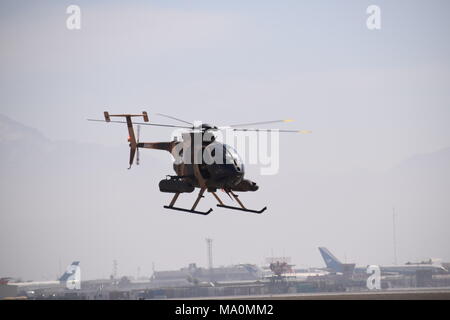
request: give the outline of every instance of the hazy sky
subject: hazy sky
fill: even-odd
[[[447,1],[378,1],[382,11],[382,30],[370,32],[366,27],[366,9],[370,1],[230,1],[212,4],[208,1],[171,1],[169,5],[162,1],[128,1],[126,5],[119,1],[75,1],[82,8],[82,30],[68,31],[65,24],[68,15],[64,12],[71,1],[2,2],[0,21],[1,104],[3,113],[39,129],[51,138],[108,143],[119,143],[117,136],[83,121],[87,117],[100,116],[106,107],[112,111],[137,111],[164,112],[184,118],[224,124],[263,119],[294,118],[297,127],[314,130],[313,152],[320,148],[323,156],[345,152],[352,153],[356,146],[360,151],[350,159],[342,159],[342,165],[376,168],[385,168],[416,152],[433,151],[449,145],[449,61],[450,43],[446,41],[450,24],[445,15],[450,6]]]
[[[204,237],[216,238],[218,263],[242,262],[248,256],[248,261],[258,263],[273,250],[278,254],[291,255],[298,265],[322,265],[316,246],[327,245],[363,264],[370,258],[392,263],[392,251],[363,256],[365,250],[377,250],[376,241],[353,248],[347,247],[357,236],[350,230],[365,229],[365,221],[345,220],[346,206],[352,199],[351,193],[336,209],[334,215],[344,219],[341,226],[338,219],[329,224],[323,210],[314,211],[312,201],[307,212],[301,210],[302,195],[296,192],[304,177],[309,183],[320,176],[326,185],[327,178],[358,172],[382,173],[413,155],[437,151],[450,146],[450,82],[449,1],[433,1],[221,1],[19,1],[1,1],[0,8],[0,113],[38,130],[50,139],[118,146],[125,145],[125,129],[86,122],[85,118],[101,118],[103,111],[120,112],[137,112],[143,110],[165,113],[189,120],[201,120],[219,125],[284,118],[291,118],[297,121],[282,128],[312,129],[313,134],[308,136],[286,135],[282,137],[281,168],[279,176],[260,178],[257,170],[252,169],[253,179],[262,184],[261,193],[245,195],[257,207],[274,202],[275,209],[295,215],[300,235],[306,227],[308,235],[286,238],[282,227],[291,223],[288,213],[277,219],[234,215],[229,219],[163,218],[159,228],[192,223],[193,233],[165,240],[157,250],[178,251],[180,242],[196,248],[189,257],[163,259],[163,254],[140,261],[137,253],[131,257],[116,252],[102,258],[103,268],[87,274],[93,277],[110,273],[111,257],[131,262],[123,270],[132,273],[138,263],[148,267],[156,259],[162,266],[179,267],[191,260],[205,263]],[[450,260],[448,244],[435,241],[450,240],[443,229],[450,221],[446,218],[429,229],[430,243],[416,253],[404,253],[403,259],[425,258],[431,253]],[[373,3],[381,7],[382,30],[369,31],[366,26],[366,8]],[[70,31],[66,27],[66,7],[75,3],[81,7],[81,30]],[[167,129],[146,129],[142,135],[148,140],[166,140],[171,133]],[[148,197],[159,200],[154,216],[162,215],[160,206],[169,199],[152,188]],[[283,186],[292,178],[298,180],[287,194],[271,189],[267,185]],[[385,228],[390,228],[390,211],[395,199],[389,199],[390,203],[383,202]],[[16,265],[7,263],[8,257],[2,256],[2,271],[12,274]],[[439,198],[442,218],[450,209],[448,200]],[[250,241],[235,254],[227,252],[246,239]],[[20,269],[23,276],[36,277],[45,273]],[[391,250],[389,229],[381,247]],[[266,244],[262,239],[272,224],[274,229]],[[55,269],[56,257],[41,266]],[[326,201],[329,194],[324,192],[316,201]],[[130,239],[122,249],[127,252],[133,244]],[[155,177],[162,177],[171,171],[154,173]],[[87,261],[96,266],[93,253]],[[254,223],[261,231],[252,235]],[[158,179],[145,182],[154,187]],[[363,207],[353,208],[355,216]],[[132,221],[140,220],[138,216],[129,216]],[[160,161],[170,159],[155,155]],[[137,251],[146,250],[143,243]],[[88,206],[91,200],[81,199]]]

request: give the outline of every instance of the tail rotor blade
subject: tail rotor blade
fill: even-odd
[[[140,137],[140,130],[141,126],[139,125],[137,125],[137,143],[139,143]]]
[[[137,152],[136,157],[136,165],[139,165],[140,161],[139,143],[140,139],[140,130],[141,126],[139,124],[137,127],[137,149],[136,154]]]

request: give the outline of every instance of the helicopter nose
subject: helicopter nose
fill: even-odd
[[[243,179],[240,183],[233,187],[233,190],[238,191],[256,191],[260,188],[259,187],[256,183],[252,181],[247,179]]]
[[[256,191],[260,188],[259,187],[255,182],[249,181],[249,183],[248,187],[249,191]]]

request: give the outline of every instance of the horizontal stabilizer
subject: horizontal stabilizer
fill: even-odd
[[[109,112],[105,111],[104,114],[105,120],[106,122],[110,122],[111,121],[111,117],[123,117],[127,118],[136,117],[143,117],[144,121],[145,122],[149,122],[149,120],[148,115],[146,111],[143,111],[142,114],[109,114]]]

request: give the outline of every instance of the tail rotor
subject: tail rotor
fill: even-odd
[[[139,146],[140,136],[140,132],[141,126],[139,125],[137,125],[137,138],[136,155],[136,165],[139,165],[140,163],[140,157]]]
[[[136,156],[136,164],[139,164],[139,147],[138,147],[140,131],[140,126],[138,126],[138,138],[136,139],[133,127],[132,117],[142,117],[145,123],[149,121],[148,115],[146,111],[143,111],[142,114],[110,114],[106,111],[104,112],[105,122],[123,122],[121,121],[112,121],[110,117],[120,117],[125,118],[128,130],[128,141],[130,146],[129,169],[130,169],[134,161],[135,154]]]

